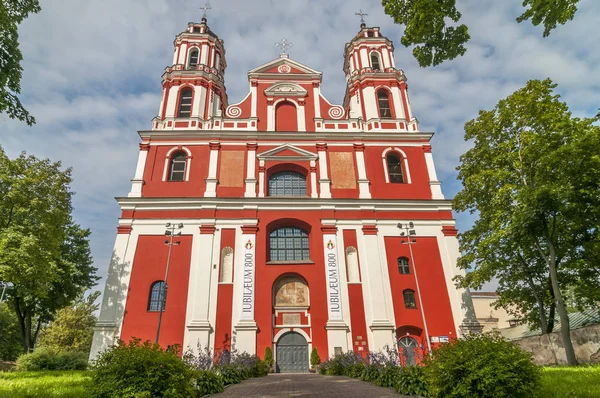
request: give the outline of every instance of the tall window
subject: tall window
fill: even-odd
[[[389,153],[386,158],[387,159],[387,163],[389,178],[390,183],[404,183],[403,173],[402,168],[402,161],[399,155],[395,153]]]
[[[196,49],[195,49],[191,51],[189,57],[188,69],[196,69],[197,65],[198,65],[199,55],[199,51]]]
[[[186,157],[186,153],[182,152],[177,152],[172,155],[170,162],[169,177],[169,181],[185,181],[186,162],[187,163]]]
[[[400,257],[397,261],[398,261],[398,269],[400,274],[410,274],[410,271],[408,258],[404,257]]]
[[[306,196],[306,177],[298,172],[288,171],[284,171],[282,172],[275,173],[269,177],[268,192],[268,196]]]
[[[403,291],[403,293],[405,308],[412,309],[413,309],[417,308],[416,303],[415,297],[415,293],[412,289],[407,289]]]
[[[376,53],[372,53],[371,56],[371,61],[372,69],[375,71],[381,71],[380,62],[378,55]]]
[[[410,337],[403,337],[398,340],[399,351],[405,361],[405,366],[416,365],[416,351],[418,347],[418,343],[414,338]]]
[[[297,227],[283,227],[275,230],[270,233],[270,261],[289,261],[310,260],[309,253],[309,246],[308,233],[305,231]]]
[[[161,297],[162,299],[162,304],[163,312],[165,307],[166,301],[166,292],[165,283],[162,281],[158,281],[153,283],[150,290],[150,296],[148,306],[148,311],[157,312],[161,310]]]
[[[192,88],[184,88],[180,94],[180,99],[177,117],[183,118],[191,116],[192,96]]]
[[[389,93],[385,90],[379,90],[377,93],[378,104],[380,116],[380,118],[385,119],[391,119],[392,117],[389,98]]]

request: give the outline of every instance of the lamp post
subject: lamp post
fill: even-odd
[[[168,253],[165,275],[162,287],[159,293],[159,314],[156,335],[155,343],[158,344],[161,326],[163,312],[166,301],[167,291],[167,281],[170,263],[172,249],[173,245],[178,245],[182,242],[178,241],[174,241],[174,238],[181,236],[181,230],[183,227],[183,223],[176,224],[166,223],[166,228],[165,235],[168,239],[164,243],[169,246]],[[178,233],[174,231],[179,230]]]
[[[427,344],[428,354],[431,355],[431,346],[429,333],[421,295],[419,282],[412,249],[412,245],[417,243],[416,234],[413,221],[406,224],[398,223],[397,226],[400,230],[404,230],[399,234],[403,238],[401,241],[402,244],[408,244],[411,260],[416,286],[420,309],[423,321]]]

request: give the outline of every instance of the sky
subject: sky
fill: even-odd
[[[422,131],[435,132],[432,144],[437,171],[447,198],[453,197],[460,189],[456,171],[460,155],[470,147],[464,140],[464,123],[476,117],[480,109],[492,109],[497,102],[525,84],[527,80],[551,78],[576,117],[590,117],[596,114],[600,101],[600,28],[600,0],[582,0],[574,20],[552,32],[549,38],[542,38],[543,28],[514,21],[522,12],[521,0],[456,0],[471,37],[465,56],[433,68],[420,68],[408,49],[399,44],[403,29],[384,13],[380,1],[338,0],[319,1],[315,0],[213,0],[208,19],[209,26],[225,43],[227,66],[225,81],[230,105],[239,101],[248,93],[247,71],[278,57],[277,41],[287,38],[295,44],[289,51],[291,58],[323,73],[322,91],[331,103],[342,104],[345,86],[342,67],[344,46],[360,29],[360,20],[355,14],[360,9],[366,12],[366,25],[380,27],[382,33],[395,43],[396,66],[404,70],[407,77],[412,108]],[[203,1],[181,0],[106,0],[102,1],[44,0],[41,13],[29,17],[20,27],[20,42],[24,57],[21,99],[38,121],[33,128],[0,114],[0,144],[12,158],[22,151],[57,161],[73,168],[74,216],[77,223],[92,230],[91,243],[94,262],[102,279],[96,289],[102,289],[115,237],[119,209],[114,197],[127,196],[138,156],[139,130],[150,129],[152,118],[159,113],[162,71],[172,60],[174,36],[186,29],[188,22],[201,20]],[[455,214],[459,230],[468,229],[473,220],[468,214]]]

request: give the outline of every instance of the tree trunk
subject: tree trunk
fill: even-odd
[[[26,335],[26,331],[25,320],[20,308],[20,304],[19,297],[15,293],[13,302],[14,304],[14,309],[18,319],[19,323],[20,335],[25,354],[28,352],[28,348]]]
[[[548,246],[550,253],[549,257],[547,259],[550,271],[550,277],[556,304],[556,309],[559,315],[561,324],[561,335],[565,349],[568,365],[577,365],[578,363],[575,355],[570,333],[570,327],[568,314],[566,310],[558,282],[558,278],[556,260],[556,252],[553,244],[550,239],[547,239]]]
[[[552,287],[551,278],[549,278],[548,288],[550,292],[552,298],[552,302],[549,309],[548,322],[547,329],[547,333],[552,333],[554,328],[555,320],[555,315],[556,305],[554,292]]]

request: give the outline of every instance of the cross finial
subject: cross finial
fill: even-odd
[[[281,40],[282,41],[275,44],[276,46],[281,48],[281,55],[287,55],[287,50],[292,47],[294,46],[294,44],[286,39],[287,38],[284,38]]]
[[[200,7],[201,10],[203,10],[203,14],[202,19],[205,20],[207,19],[207,11],[212,9],[208,1],[203,7]]]
[[[359,9],[359,12],[354,14],[357,16],[360,16],[361,20],[361,25],[365,24],[365,18],[363,18],[369,14],[365,13],[364,13],[362,9]]]

